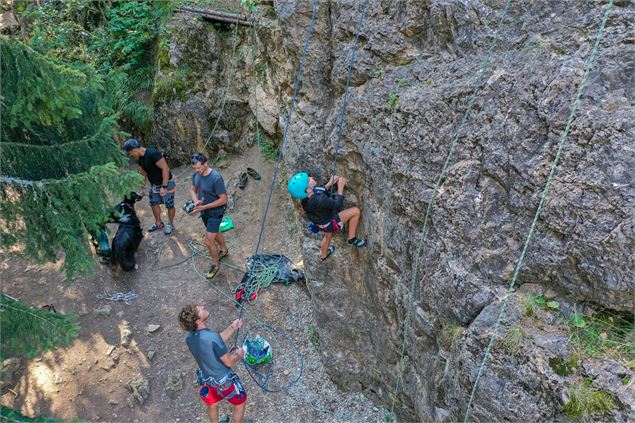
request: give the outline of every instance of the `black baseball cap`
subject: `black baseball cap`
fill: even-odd
[[[131,150],[142,147],[141,146],[141,144],[138,140],[134,139],[127,139],[123,145],[123,149],[126,154],[130,152]]]

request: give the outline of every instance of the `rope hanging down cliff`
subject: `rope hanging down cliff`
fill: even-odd
[[[282,154],[285,146],[297,95],[298,89],[302,78],[302,74],[305,60],[308,53],[308,50],[317,12],[318,0],[314,0],[311,20],[304,47],[299,63],[299,67],[293,91],[288,115],[286,120],[282,143],[278,156],[266,205],[264,211],[257,243],[254,255],[258,255],[263,237],[264,230],[270,205],[273,192],[275,188],[275,182],[280,166]],[[241,303],[240,308],[239,318],[242,318],[245,303]],[[239,330],[237,330],[235,336],[234,345],[236,345],[238,338]]]
[[[479,77],[470,97],[465,111],[451,143],[450,148],[442,168],[437,177],[434,188],[426,209],[421,236],[419,241],[414,259],[414,263],[409,293],[408,294],[408,308],[404,324],[403,335],[403,342],[399,362],[399,366],[391,410],[393,415],[398,393],[401,388],[401,379],[404,369],[404,361],[408,343],[408,333],[412,318],[414,299],[415,284],[418,279],[418,270],[422,260],[425,242],[429,231],[429,220],[433,203],[437,195],[444,178],[458,142],[460,136],[474,104],[476,97],[486,80],[485,76],[491,69],[493,54],[506,19],[511,0],[507,0],[498,22],[497,28],[491,44],[488,53],[485,63],[479,72]]]
[[[512,292],[524,261],[525,256],[539,218],[552,181],[556,172],[559,162],[560,156],[565,145],[584,91],[590,71],[598,55],[598,50],[614,0],[609,0],[608,4],[598,31],[593,49],[587,60],[582,78],[568,118],[566,126],[560,139],[557,151],[551,165],[551,169],[543,190],[542,194],[521,253],[516,265],[510,284],[508,288],[508,293]],[[501,304],[501,308],[495,324],[494,329],[489,341],[480,367],[477,374],[470,397],[463,423],[467,423],[471,414],[472,406],[481,376],[487,364],[488,358],[500,327],[501,322],[511,297],[509,294]]]

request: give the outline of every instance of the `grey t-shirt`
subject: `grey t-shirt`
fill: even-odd
[[[195,188],[197,196],[199,199],[203,200],[202,204],[205,205],[209,204],[217,200],[221,194],[225,194],[226,190],[223,178],[216,170],[212,169],[208,175],[202,176],[195,172],[192,177],[192,183]],[[221,211],[224,210],[225,206],[221,206],[220,208],[211,210],[217,210]]]
[[[219,359],[229,351],[219,333],[206,328],[201,330],[191,331],[186,334],[185,340],[188,347],[205,377],[211,376],[218,382],[232,370]]]

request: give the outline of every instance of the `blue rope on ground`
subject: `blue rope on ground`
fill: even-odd
[[[598,50],[614,0],[609,0],[600,28],[598,31],[593,49],[585,65],[585,69],[564,131],[560,139],[558,149],[555,157],[552,163],[550,173],[544,186],[540,201],[532,222],[520,256],[517,263],[508,289],[508,293],[512,292],[523,264],[528,247],[533,235],[552,181],[556,172],[561,154],[565,145],[584,91],[589,74],[594,62],[598,54]],[[510,300],[511,296],[507,296],[502,303],[501,308],[488,344],[480,367],[478,371],[470,397],[463,423],[467,423],[470,417],[472,409],[472,405],[477,391],[480,379],[485,368],[494,342],[496,338],[503,317]]]
[[[354,64],[359,43],[360,34],[363,27],[363,21],[365,16],[366,0],[362,0],[360,7],[360,11],[356,30],[356,34],[350,61],[349,61],[347,77],[345,87],[344,97],[341,110],[339,115],[336,133],[336,144],[332,175],[336,175],[337,159],[339,155],[341,138],[345,127],[345,118],[350,92],[350,83],[352,75],[352,69]],[[331,191],[335,188],[335,183],[331,187]]]
[[[396,401],[396,396],[399,392],[401,388],[401,379],[404,368],[404,362],[408,341],[408,333],[412,318],[415,285],[418,278],[418,270],[423,256],[425,243],[429,230],[429,219],[433,204],[450,163],[460,136],[474,104],[477,95],[485,82],[485,75],[490,70],[493,57],[493,53],[498,41],[501,30],[504,26],[504,22],[506,18],[511,0],[506,0],[505,6],[498,23],[495,35],[489,48],[488,54],[484,66],[481,68],[477,82],[469,99],[467,108],[464,113],[456,132],[452,140],[448,154],[441,170],[436,180],[432,195],[428,203],[425,214],[421,236],[416,252],[415,259],[408,298],[408,310],[404,324],[402,349],[400,354],[398,374],[391,410],[391,414],[394,414],[394,409]]]

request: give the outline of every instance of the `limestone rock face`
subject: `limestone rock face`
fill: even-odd
[[[481,76],[505,1],[417,0],[369,1],[353,72],[345,128],[337,156],[337,173],[348,177],[347,203],[361,207],[360,236],[369,238],[368,248],[356,249],[346,244],[344,235],[335,237],[336,253],[323,263],[318,256],[320,236],[304,239],[304,263],[325,365],[332,379],[346,389],[359,391],[394,410],[403,421],[462,421],[476,375],[538,204],[607,3],[575,0],[511,2],[490,66]],[[563,409],[575,384],[594,376],[592,387],[609,393],[615,400],[611,414],[591,418],[618,421],[633,420],[633,390],[611,383],[634,373],[613,357],[581,357],[571,376],[557,376],[547,362],[554,357],[572,357],[570,317],[586,304],[632,314],[635,304],[635,78],[635,3],[617,0],[607,22],[607,28],[528,251],[516,286],[538,287],[569,311],[543,314],[537,321],[524,313],[521,293],[513,293],[499,337],[516,325],[525,333],[521,350],[512,352],[496,343],[475,399],[473,421],[568,421]],[[267,136],[279,140],[285,128],[293,86],[310,21],[313,1],[275,0],[275,14],[267,14],[256,30],[256,51],[248,49],[250,33],[240,32],[238,72],[230,87],[231,99],[207,149],[241,150],[255,129],[247,123],[256,115]],[[284,151],[288,171],[306,170],[326,180],[336,159],[338,121],[358,17],[359,1],[321,2]],[[181,65],[197,70],[184,97],[162,102],[154,132],[156,141],[181,159],[210,136],[219,106],[219,91],[230,65],[232,41],[213,25],[181,17],[171,23],[184,40],[198,40],[195,48],[170,47],[167,71]],[[419,261],[418,254],[425,213],[454,137],[457,145],[430,211],[429,230]],[[461,131],[456,135],[479,77],[483,82]],[[412,315],[405,350],[402,324]],[[448,342],[448,332],[453,326],[460,335]]]

